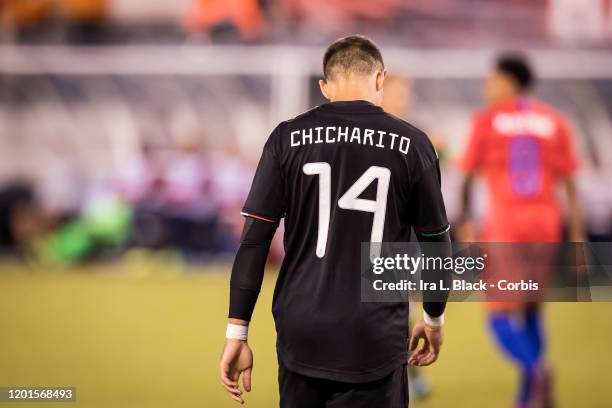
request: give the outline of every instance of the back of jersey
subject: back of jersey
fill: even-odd
[[[350,101],[325,104],[278,126],[266,144],[243,214],[274,222],[285,216],[285,256],[274,295],[273,309],[278,335],[277,345],[281,362],[291,370],[305,375],[349,382],[369,381],[379,378],[405,362],[407,349],[407,305],[394,303],[368,303],[360,301],[361,243],[409,241],[411,227],[421,234],[439,233],[448,227],[440,186],[439,167],[435,151],[424,133],[405,122],[385,113],[381,108],[364,101]]]
[[[488,204],[484,222],[483,239],[492,242],[550,242],[562,240],[562,216],[557,194],[558,183],[577,171],[578,162],[570,129],[563,117],[547,105],[532,98],[519,97],[487,108],[475,116],[461,164],[465,171],[483,173],[488,190]]]

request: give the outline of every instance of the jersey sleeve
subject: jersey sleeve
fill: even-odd
[[[411,218],[411,223],[416,233],[422,237],[428,237],[443,234],[449,230],[449,224],[447,218],[441,187],[441,175],[438,161],[436,158],[421,174],[411,188],[410,200],[411,206],[410,210]]]
[[[283,186],[283,179],[281,168],[280,160],[276,152],[274,139],[278,136],[279,127],[272,134],[264,147],[247,199],[241,213],[243,216],[255,218],[270,222],[276,223],[283,217],[285,209]]]
[[[462,169],[469,172],[478,170],[482,166],[483,148],[483,121],[481,116],[478,115],[473,118],[471,125],[471,129],[468,138],[467,144],[465,149],[459,160],[459,164]]]
[[[562,177],[566,177],[576,172],[579,166],[573,135],[568,125],[564,120],[560,120],[558,127],[558,140],[556,160],[557,164],[557,173]]]

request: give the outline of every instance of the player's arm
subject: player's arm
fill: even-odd
[[[238,324],[247,324],[251,319],[261,286],[267,257],[273,237],[278,225],[276,222],[266,221],[246,216],[239,247],[233,265],[230,282],[230,292],[229,319],[242,322]]]
[[[472,208],[473,185],[476,178],[478,169],[482,166],[482,162],[484,151],[484,145],[482,137],[483,133],[480,129],[483,127],[483,116],[477,115],[472,119],[471,129],[465,149],[460,157],[459,164],[465,173],[463,181],[461,185],[461,205],[457,222],[457,233],[461,241],[469,242],[476,241],[476,230],[473,223],[471,210]]]
[[[463,180],[461,188],[461,209],[459,213],[459,221],[466,220],[471,218],[471,199],[474,180],[475,176],[473,172],[467,172]]]
[[[577,154],[571,129],[568,123],[561,119],[558,124],[558,150],[555,155],[559,158],[559,166],[558,170],[567,195],[567,217],[569,240],[571,242],[583,242],[586,240],[579,199],[575,179],[575,174],[579,166]]]
[[[424,235],[417,234],[417,238],[421,244],[421,249],[424,256],[430,258],[436,258],[445,259],[452,256],[452,247],[449,228],[445,229],[436,234]],[[443,322],[443,317],[447,301],[449,294],[449,290],[442,289],[426,291],[423,295],[424,321],[431,326],[441,326]],[[445,288],[449,288],[452,277],[448,270],[435,268],[428,270],[422,274],[422,280],[427,284],[435,283],[437,287],[441,281]]]
[[[276,143],[280,134],[280,125],[272,133],[263,150],[248,197],[241,213],[246,217],[239,248],[234,261],[230,282],[229,320],[226,333],[226,341],[220,364],[221,383],[234,400],[245,403],[238,384],[241,374],[244,390],[251,391],[251,374],[253,363],[252,352],[247,341],[248,328],[261,286],[267,257],[274,234],[285,211],[282,172]]]
[[[424,170],[419,178],[412,187],[412,195],[415,199],[411,210],[413,214],[413,225],[425,257],[439,257],[444,258],[452,256],[452,250],[448,223],[441,188],[441,180],[439,164],[437,160]],[[444,287],[450,287],[451,272],[441,268],[423,271],[421,278],[426,284],[435,284],[437,289],[423,291],[423,301],[424,317],[413,328],[409,347],[411,354],[409,360],[410,364],[422,366],[431,364],[437,360],[443,340],[443,331],[444,313],[449,293],[447,289],[441,289],[440,282],[445,282]],[[424,345],[418,350],[418,343],[422,338]]]
[[[410,354],[409,363],[413,365],[424,366],[434,363],[438,358],[443,341],[444,312],[449,294],[448,290],[440,289],[440,282],[444,282],[444,288],[450,288],[451,274],[442,268],[424,271],[420,277],[428,286],[432,284],[437,285],[438,290],[428,290],[423,292],[423,319],[416,324],[413,328],[409,346]],[[439,257],[444,258],[453,256],[449,229],[447,228],[438,233],[425,235],[416,233],[421,246],[424,257]],[[418,344],[422,338],[424,342],[423,346],[417,350]]]
[[[244,403],[241,390],[239,388],[239,378],[242,374],[243,387],[248,393],[251,389],[251,374],[253,362],[252,352],[247,342],[248,328],[260,290],[263,278],[266,261],[272,240],[278,224],[250,217],[246,217],[239,248],[233,265],[230,283],[229,319],[226,334],[226,342],[220,364],[221,382],[231,398],[239,402]]]
[[[565,188],[567,195],[568,216],[569,238],[569,242],[583,242],[586,240],[580,205],[578,197],[577,190],[574,178],[569,176],[564,179]]]
[[[462,241],[471,242],[476,240],[476,231],[473,223],[471,210],[472,206],[472,198],[473,186],[476,175],[474,171],[467,171],[464,177],[461,188],[461,206],[458,221],[458,235]]]

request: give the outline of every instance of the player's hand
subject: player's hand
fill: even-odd
[[[244,400],[242,396],[242,392],[239,388],[239,379],[241,374],[244,391],[251,392],[251,376],[253,364],[253,355],[247,341],[228,339],[225,345],[221,359],[220,366],[221,383],[232,399],[244,405]]]
[[[422,318],[413,328],[409,346],[410,357],[409,355],[408,363],[415,366],[426,366],[431,364],[437,360],[443,341],[443,332],[442,327],[434,327],[426,325]],[[421,339],[423,340],[423,344],[421,348],[417,350]]]

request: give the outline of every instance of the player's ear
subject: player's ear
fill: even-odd
[[[384,81],[386,77],[387,71],[384,69],[382,69],[377,71],[376,78],[376,91],[378,92],[382,91],[384,85]]]
[[[326,88],[329,86],[326,80],[324,79],[320,79],[319,82],[319,84],[321,92],[325,98],[329,100],[331,99],[330,96],[329,90]]]

